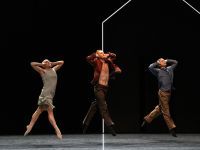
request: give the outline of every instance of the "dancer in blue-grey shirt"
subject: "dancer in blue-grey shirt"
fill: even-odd
[[[156,117],[162,114],[166,124],[172,136],[177,137],[175,130],[176,126],[170,114],[169,103],[171,95],[171,92],[174,87],[173,86],[173,79],[174,75],[173,72],[176,67],[178,63],[176,60],[159,58],[157,61],[158,62],[153,63],[149,66],[149,70],[150,70],[152,74],[156,76],[158,80],[158,86],[159,88],[158,93],[159,101],[159,105],[156,106],[154,110],[144,117],[144,122],[143,120],[142,127],[152,122]]]

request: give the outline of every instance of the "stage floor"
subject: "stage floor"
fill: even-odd
[[[177,134],[178,136],[177,138],[173,137],[169,134],[119,134],[114,137],[109,134],[102,135],[104,134],[84,134],[86,135],[80,134],[81,135],[75,134],[71,135],[65,134],[62,140],[57,139],[55,135],[29,135],[25,137],[23,136],[0,136],[0,150],[30,150],[200,150],[200,134]]]

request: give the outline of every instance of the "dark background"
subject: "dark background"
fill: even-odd
[[[82,132],[81,124],[93,98],[94,100],[93,91],[90,82],[93,76],[93,71],[91,66],[85,61],[85,57],[96,50],[101,48],[101,22],[126,2],[125,0],[118,0],[111,3],[105,0],[97,1],[82,1],[78,2],[54,1],[48,0],[40,1],[33,0],[31,1],[23,1],[7,2],[3,10],[3,20],[1,52],[1,106],[0,113],[1,117],[0,130],[0,134],[23,134],[25,130],[25,126],[29,123],[32,114],[37,107],[37,102],[42,86],[42,82],[40,77],[30,66],[31,61],[41,61],[46,58],[52,61],[61,60],[66,61],[63,67],[58,73],[58,82],[56,94],[54,99],[55,111],[55,116],[58,125],[63,133],[67,134],[72,133],[76,134]],[[159,57],[177,59],[179,64],[175,71],[174,84],[176,88],[174,92],[170,103],[172,116],[177,126],[178,133],[200,133],[199,100],[199,60],[198,50],[200,49],[198,36],[200,32],[199,25],[199,14],[193,10],[182,1],[173,0],[133,0],[113,17],[104,24],[104,50],[113,52],[117,54],[117,58],[116,63],[122,68],[123,72],[121,76],[118,76],[116,81],[111,83],[108,104],[111,115],[117,127],[117,132],[122,133],[160,133],[167,132],[167,128],[162,117],[158,117],[150,126],[143,130],[140,129],[140,125],[144,116],[152,110],[158,102],[157,95],[157,83],[155,77],[147,70],[150,63],[155,62]],[[48,121],[46,112],[39,119],[32,131],[32,134],[49,134],[54,132]],[[101,118],[97,113],[87,133],[101,133]]]

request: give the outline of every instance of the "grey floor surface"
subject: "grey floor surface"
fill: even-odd
[[[172,137],[170,134],[119,134],[114,137],[109,134],[102,135],[104,134],[89,134],[81,135],[83,134],[77,135],[78,134],[68,135],[64,135],[62,140],[57,139],[55,135],[29,135],[25,137],[23,136],[0,136],[0,150],[8,150],[6,149],[13,150],[200,150],[200,134],[178,134],[177,138]]]

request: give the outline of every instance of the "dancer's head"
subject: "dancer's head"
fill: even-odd
[[[166,60],[162,58],[159,58],[157,61],[159,65],[160,68],[163,68],[167,66]]]
[[[109,54],[104,53],[104,51],[102,50],[96,50],[96,53],[97,57],[102,58],[107,58]]]
[[[48,59],[44,59],[42,62],[44,68],[51,68],[51,63]]]

